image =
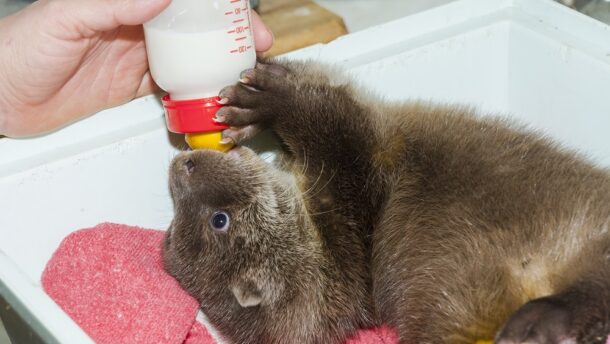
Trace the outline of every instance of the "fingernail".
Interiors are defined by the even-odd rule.
[[[250,82],[250,79],[248,75],[252,73],[253,71],[253,69],[248,69],[246,70],[245,70],[240,73],[240,77],[239,81],[242,83],[247,84]]]
[[[218,142],[221,144],[230,144],[234,142],[232,138],[228,137],[224,137]]]
[[[225,95],[231,87],[233,87],[231,84],[230,86],[226,86],[221,89],[218,95],[221,98],[228,98]]]
[[[224,105],[228,103],[229,102],[228,98],[224,97],[217,101],[218,104]]]
[[[216,114],[217,115],[213,118],[211,119],[215,122],[220,123],[224,123],[225,121],[225,116]]]

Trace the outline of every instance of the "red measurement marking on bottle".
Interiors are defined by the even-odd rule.
[[[233,38],[237,42],[242,42],[248,38],[248,36],[246,33],[250,28],[248,21],[249,12],[246,0],[227,0],[232,4],[236,5],[229,11],[225,12],[225,15],[230,16],[235,16],[232,21],[233,24],[239,24],[227,31],[228,34],[234,34],[238,37]],[[252,49],[253,45],[241,45],[230,51],[230,53],[235,54],[244,53],[251,49]],[[241,26],[240,23],[244,23]]]
[[[229,52],[231,53],[243,53],[250,49],[253,46],[249,46],[241,45],[243,46],[238,46],[237,49],[234,49]]]
[[[233,29],[226,32],[229,34],[231,34],[235,33],[240,34],[246,32],[248,29],[249,31],[249,26],[237,26]]]

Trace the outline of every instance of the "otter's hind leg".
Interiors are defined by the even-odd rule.
[[[400,343],[459,344],[473,344],[479,340],[492,340],[499,327],[516,307],[515,299],[507,288],[507,277],[501,274],[497,274],[491,269],[480,274],[460,275],[454,273],[445,265],[427,264],[421,267],[408,286],[403,292],[397,304],[395,325],[399,333]],[[434,271],[435,276],[429,274]]]
[[[520,306],[521,300],[515,298],[510,288],[511,277],[502,265],[504,259],[498,256],[497,250],[491,249],[483,238],[475,233],[466,240],[439,234],[432,230],[414,230],[396,231],[394,223],[388,223],[376,233],[378,239],[375,243],[373,273],[376,310],[380,319],[398,330],[400,343],[443,344],[448,343],[473,344],[478,340],[492,340],[498,330],[511,313]],[[393,216],[386,216],[388,222],[396,221],[400,223],[404,221]],[[472,247],[478,247],[476,256]]]

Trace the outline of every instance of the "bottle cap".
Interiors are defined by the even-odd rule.
[[[220,131],[230,127],[222,123],[217,123],[212,120],[217,112],[223,105],[218,103],[219,97],[213,97],[197,99],[183,100],[171,100],[169,94],[162,97],[162,102],[165,110],[167,126],[170,131],[176,133],[198,133],[214,131]]]

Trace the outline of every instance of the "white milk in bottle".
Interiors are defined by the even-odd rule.
[[[254,66],[255,54],[253,45],[248,41],[244,40],[244,45],[239,45],[233,40],[226,39],[228,31],[224,29],[204,32],[185,33],[151,28],[146,31],[146,41],[148,54],[155,57],[149,61],[152,76],[158,85],[170,94],[172,99],[178,100],[211,97],[216,96],[223,87],[233,83],[238,79],[241,71]]]

